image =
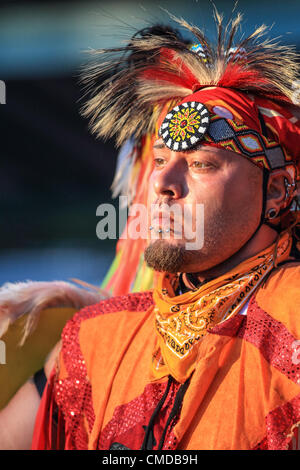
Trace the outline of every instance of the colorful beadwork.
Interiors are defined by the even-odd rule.
[[[201,141],[208,128],[210,120],[208,110],[202,103],[196,102],[187,102],[180,105],[175,106],[166,116],[160,128],[160,134],[168,148],[175,151],[180,151],[189,149],[197,145],[199,141]]]
[[[211,58],[206,47],[203,47],[202,44],[198,43],[199,44],[193,44],[190,46],[190,50],[197,54],[204,63],[209,67],[209,63],[211,62]]]
[[[259,166],[267,168],[269,170],[280,168],[286,166],[287,157],[284,152],[284,149],[277,142],[269,140],[244,124],[238,124],[233,119],[221,118],[216,114],[211,116],[209,128],[203,139],[204,143],[210,143],[220,147],[246,156]]]

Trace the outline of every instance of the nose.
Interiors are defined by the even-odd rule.
[[[156,171],[153,176],[153,185],[155,193],[159,196],[167,196],[176,199],[182,198],[184,196],[185,188],[185,169],[184,162],[180,160],[175,160],[170,159],[166,165],[162,168]]]

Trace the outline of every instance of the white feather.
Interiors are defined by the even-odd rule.
[[[11,324],[24,314],[28,314],[24,329],[24,334],[20,344],[23,344],[28,336],[34,329],[37,323],[40,312],[44,309],[50,307],[72,307],[78,310],[88,305],[94,304],[110,296],[106,291],[97,288],[93,291],[89,291],[85,289],[63,281],[42,282],[34,281],[16,283],[6,283],[0,289],[0,339]]]
[[[128,205],[129,206],[134,198],[135,194],[135,187],[131,184],[131,180],[132,170],[136,160],[137,154],[134,140],[130,137],[122,146],[118,155],[117,164],[114,179],[111,186],[112,194],[112,198],[115,198],[120,195],[127,197]]]

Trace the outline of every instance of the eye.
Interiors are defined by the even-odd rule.
[[[156,157],[158,158],[154,158],[154,163],[155,167],[159,167],[163,165],[165,162],[166,161],[162,158]]]
[[[199,161],[195,161],[193,162],[192,162],[191,166],[197,169],[202,169],[211,168],[214,166],[211,163]]]

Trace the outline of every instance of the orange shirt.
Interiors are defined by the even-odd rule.
[[[226,449],[287,449],[292,439],[293,431],[300,425],[300,264],[290,263],[274,270],[266,281],[251,298],[246,315],[239,313],[209,330],[198,345],[196,366],[184,394],[178,403],[180,384],[166,376],[158,380],[150,379],[150,364],[156,341],[152,292],[130,294],[105,300],[96,305],[87,307],[76,314],[65,326],[62,337],[63,343],[58,365],[51,376],[38,413],[32,448],[37,449],[63,448],[68,449],[108,449],[120,445],[130,449],[140,449],[150,420],[166,392],[161,408],[155,417],[152,433],[153,449],[157,449],[163,435],[162,449]],[[176,411],[175,415],[170,417],[171,410]]]

